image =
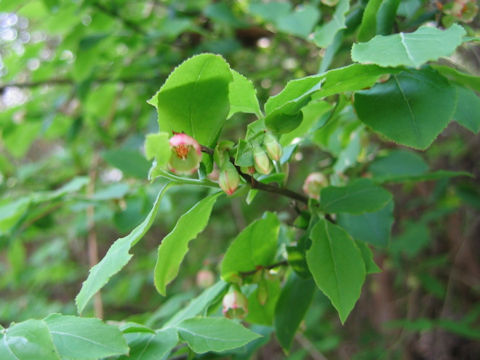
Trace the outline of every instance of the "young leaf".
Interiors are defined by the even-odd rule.
[[[362,21],[359,28],[358,39],[359,41],[364,42],[376,35],[377,31],[377,13],[379,9],[382,4],[383,0],[372,0],[367,3],[364,11]]]
[[[251,113],[257,115],[257,117],[261,117],[262,115],[256,94],[256,91],[252,82],[244,76],[233,70],[231,70],[233,77],[233,81],[229,85],[229,92],[230,110],[227,118],[230,118],[234,114],[239,112],[246,113]]]
[[[170,134],[163,132],[155,134],[147,134],[145,142],[145,153],[148,160],[155,158],[157,162],[157,166],[164,168],[168,162],[171,153],[170,146],[169,142]]]
[[[459,25],[455,24],[446,30],[440,30],[434,27],[424,26],[412,33],[401,33],[385,36],[379,35],[365,43],[354,44],[352,50],[352,61],[359,62],[365,64],[375,64],[386,67],[391,66],[406,66],[419,67],[426,62],[436,60],[439,58],[451,55],[462,42],[466,31]]]
[[[211,351],[220,352],[237,348],[247,344],[261,336],[245,328],[236,322],[225,318],[199,318],[186,319],[176,327],[180,336],[195,353],[201,354]]]
[[[276,305],[275,312],[274,324],[277,338],[283,349],[289,351],[295,334],[311,303],[315,289],[315,285],[312,279],[303,279],[292,272],[287,281],[280,294]]]
[[[182,261],[188,251],[188,245],[191,240],[195,239],[200,232],[203,231],[207,224],[213,207],[217,199],[222,193],[218,192],[203,199],[194,206],[186,213],[179,218],[174,228],[162,241],[158,249],[158,253],[157,260],[154,271],[154,282],[158,292],[165,296],[166,294],[166,287],[177,275]]]
[[[355,240],[362,242],[366,242],[379,247],[387,247],[390,240],[391,230],[394,221],[393,212],[394,205],[393,201],[389,201],[386,206],[381,209],[374,212],[367,213],[356,215],[344,213],[338,214],[337,219],[338,224],[344,228]]]
[[[429,167],[422,157],[418,154],[414,152],[405,150],[395,150],[388,153],[386,156],[377,158],[370,164],[369,169],[376,181],[377,180],[386,180],[402,176],[414,176],[426,173],[429,169]]]
[[[325,295],[329,298],[339,314],[342,324],[344,323],[359,297],[365,277],[365,264],[361,252],[353,239],[342,228],[321,218],[318,223],[313,228],[310,235],[312,242],[311,248],[307,252],[307,262],[316,284]]]
[[[207,146],[214,146],[217,138],[223,126],[229,112],[229,99],[228,95],[229,85],[233,78],[229,66],[221,56],[210,54],[200,54],[185,61],[174,70],[160,89],[148,102],[157,108],[159,126],[160,130],[168,133],[177,132],[184,132],[194,138],[200,143]]]
[[[101,359],[105,357],[124,354],[128,353],[128,347],[120,331],[117,327],[105,324],[99,319],[95,318],[83,318],[58,314],[53,314],[44,319],[49,330],[55,345],[62,357],[72,360],[80,360]]]
[[[398,143],[418,149],[426,150],[452,118],[456,103],[456,90],[444,78],[434,71],[426,69],[418,71],[407,70],[397,75],[393,75],[389,81],[379,84],[368,90],[356,92],[354,105],[360,120],[377,132]]]
[[[320,195],[320,201],[321,209],[327,213],[342,213],[361,214],[367,212],[372,212],[380,209],[388,203],[392,199],[392,195],[386,190],[374,184],[371,180],[365,179],[358,179],[345,186],[340,187],[332,186],[323,188]]]
[[[0,332],[0,358],[3,360],[60,360],[61,358],[54,345],[47,326],[44,321],[32,319],[16,324]]]
[[[119,357],[118,360],[161,360],[166,359],[178,341],[178,335],[176,330],[172,328],[168,329],[160,330],[153,333],[143,332],[133,332],[124,335],[127,339],[130,350],[128,356],[126,355]]]
[[[167,184],[161,190],[156,199],[150,212],[142,223],[141,223],[126,236],[115,241],[101,261],[90,269],[89,277],[83,282],[82,287],[75,299],[78,312],[81,313],[93,295],[98,291],[109,281],[110,277],[120,271],[129,261],[133,255],[129,253],[130,249],[142,238],[152,225],[158,210],[162,198],[171,184]]]
[[[259,266],[267,266],[272,264],[277,250],[277,242],[279,230],[279,222],[275,214],[267,212],[264,218],[257,220],[244,229],[234,240],[229,247],[226,252],[222,262],[221,272],[222,278],[228,280],[229,276],[242,272],[254,271]]]
[[[292,12],[286,15],[276,18],[275,24],[279,30],[289,34],[295,35],[303,38],[307,38],[315,24],[317,23],[320,13],[318,9],[312,5],[306,4],[300,7],[299,7]]]
[[[321,26],[315,31],[313,39],[317,46],[322,47],[328,47],[332,43],[337,32],[347,27],[345,23],[346,19],[345,15],[349,9],[349,0],[340,0],[336,8],[332,19],[328,23]]]

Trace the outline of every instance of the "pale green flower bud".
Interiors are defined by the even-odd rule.
[[[261,147],[257,145],[254,149],[254,165],[257,172],[263,174],[269,174],[272,170],[272,166],[269,158],[266,153]]]
[[[309,175],[306,179],[303,186],[303,191],[310,197],[319,201],[320,197],[320,192],[322,188],[328,185],[328,180],[323,174],[318,172],[314,172]]]
[[[232,288],[224,297],[222,302],[223,308],[223,313],[225,317],[230,318],[243,318],[247,315],[248,311],[248,302],[246,297],[237,289]]]
[[[280,144],[274,135],[268,132],[267,132],[264,139],[264,145],[267,153],[270,158],[271,159],[275,161],[279,161],[282,155],[282,148]]]
[[[225,162],[223,167],[220,171],[219,176],[219,183],[220,187],[223,191],[229,195],[233,194],[237,188],[240,182],[240,178],[236,168],[230,161]]]
[[[171,155],[168,164],[169,171],[179,174],[187,174],[185,175],[193,174],[198,168],[202,157],[200,144],[195,139],[183,133],[176,133],[169,141],[171,149]]]

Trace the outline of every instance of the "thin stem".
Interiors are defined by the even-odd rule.
[[[286,188],[282,188],[260,182],[250,175],[242,173],[240,169],[237,165],[234,165],[242,178],[249,184],[251,188],[284,196],[302,202],[306,204],[308,203],[308,198],[301,194]],[[214,150],[208,147],[201,145],[201,151],[208,154],[212,155],[214,152]],[[233,164],[233,159],[231,159],[231,160]]]
[[[288,266],[288,262],[287,260],[283,260],[283,261],[278,262],[268,266],[263,266],[251,271],[246,272],[242,272],[238,273],[243,277],[248,276],[255,274],[258,270],[264,269],[262,270],[271,270],[279,267]]]

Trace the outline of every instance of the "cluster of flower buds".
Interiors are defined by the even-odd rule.
[[[183,133],[175,133],[173,137],[169,141],[171,149],[171,155],[168,164],[168,169],[174,173],[185,175],[193,174],[198,168],[202,157],[201,148],[198,142],[193,138]]]
[[[308,175],[304,183],[303,187],[303,191],[311,198],[318,200],[320,199],[320,192],[322,188],[328,186],[328,181],[324,174],[317,172],[315,172]]]
[[[270,132],[266,132],[263,141],[263,145],[257,144],[259,143],[253,145],[254,168],[258,173],[263,174],[269,174],[272,170],[272,165],[271,161],[279,161],[282,155],[282,148],[280,144],[274,135]]]
[[[472,22],[478,13],[479,9],[477,2],[479,0],[454,0],[443,4],[437,1],[437,7],[447,16],[442,19],[443,25],[450,25],[451,22],[460,21],[466,23]]]
[[[225,317],[233,319],[234,318],[243,318],[247,315],[248,311],[248,302],[246,296],[243,294],[241,292],[237,286],[232,286],[229,291],[224,297],[222,302],[223,308],[223,313]]]

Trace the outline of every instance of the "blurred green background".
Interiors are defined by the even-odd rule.
[[[355,26],[367,1],[353,1],[343,39],[334,48],[320,49],[309,36],[316,24],[331,20],[334,9],[323,1],[294,1],[286,2],[187,0],[178,1],[134,0],[0,0],[0,323],[6,327],[10,322],[43,317],[52,312],[75,314],[74,300],[94,258],[101,258],[114,240],[128,233],[147,215],[161,182],[149,183],[146,178],[150,165],[142,154],[145,134],[158,131],[155,109],[146,103],[178,63],[195,54],[207,51],[223,55],[233,68],[254,81],[260,102],[279,92],[289,80],[349,64]],[[428,163],[431,169],[470,171],[476,178],[460,178],[389,186],[395,197],[395,220],[390,244],[375,250],[375,259],[384,272],[369,277],[360,300],[343,328],[328,300],[318,291],[288,359],[480,359],[480,156],[480,138],[452,123],[427,152],[417,152],[420,167]],[[237,233],[266,210],[279,211],[279,218],[290,219],[293,211],[287,200],[261,193],[250,206],[240,197],[219,200],[206,231],[194,242],[177,280],[169,287],[169,297],[163,298],[154,289],[152,275],[158,243],[172,228],[179,216],[206,194],[200,189],[183,188],[170,191],[162,204],[154,227],[136,248],[134,260],[102,290],[103,318],[111,320],[134,320],[156,326],[202,290],[196,275],[201,270],[210,270],[216,277],[221,256]],[[318,166],[329,167],[349,145],[339,139],[351,133],[331,133],[327,139],[314,135],[299,148],[290,169],[289,187],[299,191],[306,176]],[[446,17],[432,1],[406,0],[398,8],[395,26],[398,31],[408,31],[427,21],[441,21]],[[480,45],[462,46],[453,59],[474,74],[480,75]],[[227,124],[221,138],[236,139],[242,136],[251,116],[237,113]],[[257,359],[286,359],[274,338],[253,356]],[[363,149],[393,149],[397,146],[370,135],[357,140]],[[368,150],[355,152],[352,165],[345,173],[356,174],[368,164]],[[465,26],[478,33],[479,16]],[[86,315],[95,314],[92,306]]]

